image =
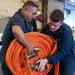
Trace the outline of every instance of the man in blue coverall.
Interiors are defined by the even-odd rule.
[[[27,40],[24,35],[24,33],[30,32],[33,31],[37,31],[37,27],[34,19],[36,14],[38,10],[38,6],[33,2],[31,1],[27,1],[22,7],[22,8],[17,11],[11,18],[7,24],[5,28],[4,33],[2,39],[2,45],[1,52],[1,56],[2,70],[4,75],[12,75],[12,74],[9,70],[6,64],[5,59],[5,55],[8,47],[12,41],[13,40],[16,38],[17,38],[19,42],[23,44],[26,48],[28,52],[28,54],[32,53],[34,50],[33,51],[34,45],[31,45]]]
[[[60,62],[59,70],[60,74],[61,75],[75,75],[74,72],[75,74],[75,58],[74,51],[75,53],[74,40],[72,34],[72,30],[71,29],[68,25],[63,22],[64,18],[64,15],[62,11],[58,9],[56,9],[51,13],[50,18],[50,22],[46,25],[43,27],[41,32],[48,35],[52,37],[56,40],[57,44],[57,52],[48,57],[49,58],[42,59],[38,61],[37,62],[37,63],[40,62],[39,69],[40,71],[44,71],[45,70],[45,66],[47,63],[52,64],[56,64],[54,63]],[[47,75],[54,75],[53,72],[53,67],[51,70]]]

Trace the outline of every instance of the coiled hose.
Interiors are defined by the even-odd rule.
[[[40,47],[40,51],[38,52],[37,53],[33,58],[29,59],[28,60],[28,55],[25,47],[19,42],[18,41],[17,39],[13,40],[9,46],[6,54],[6,62],[8,67],[12,73],[12,75],[46,75],[51,69],[53,65],[54,64],[47,64],[46,68],[47,66],[47,69],[43,72],[42,72],[35,70],[33,72],[30,66],[30,64],[34,64],[36,61],[40,59],[40,57],[45,58],[51,55],[56,52],[57,48],[57,45],[55,41],[50,37],[44,34],[37,32],[28,32],[30,33],[26,33],[25,36],[30,44],[36,45],[39,49]],[[58,75],[59,71],[59,64],[58,63],[54,65],[54,75]]]

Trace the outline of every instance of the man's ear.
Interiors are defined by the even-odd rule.
[[[24,7],[23,10],[26,11],[29,9],[26,7]]]
[[[29,9],[27,7],[23,10],[27,11]]]

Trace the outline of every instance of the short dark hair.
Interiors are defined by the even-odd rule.
[[[53,11],[50,15],[50,19],[55,22],[57,22],[61,21],[61,23],[64,19],[64,14],[60,9],[57,9],[53,10]]]
[[[22,7],[23,8],[29,6],[37,7],[38,8],[37,4],[36,4],[32,1],[28,1],[25,3],[24,4]]]

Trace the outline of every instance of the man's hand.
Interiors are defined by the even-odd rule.
[[[40,60],[39,60],[35,63],[38,64],[39,62],[39,66],[38,70],[42,72],[46,69],[46,65],[48,62],[48,60],[46,59],[42,59]]]
[[[37,16],[36,15],[35,20],[38,20],[40,22],[44,22],[44,16],[45,15],[41,14]]]
[[[35,45],[31,45],[31,44],[27,47],[26,47],[28,54],[28,55],[34,52],[34,47],[37,47]]]

